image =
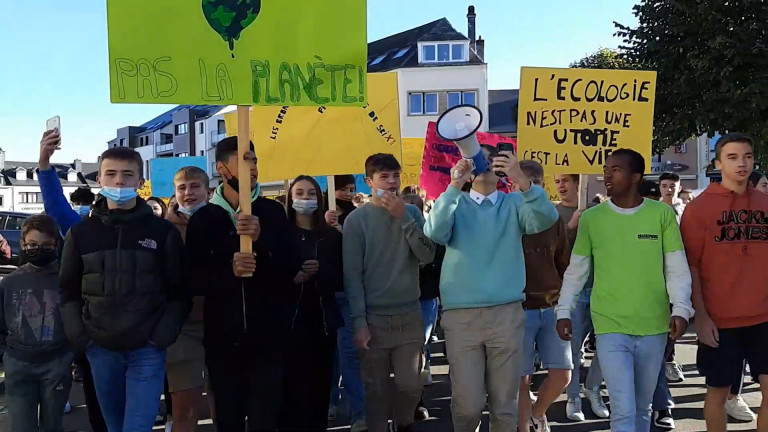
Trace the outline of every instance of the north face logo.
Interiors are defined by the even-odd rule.
[[[139,242],[140,245],[145,248],[155,250],[157,249],[157,243],[155,240],[151,239],[146,239],[144,240]]]

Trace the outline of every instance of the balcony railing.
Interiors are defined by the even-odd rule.
[[[171,144],[160,144],[156,145],[156,152],[158,153],[162,153],[170,151],[173,151],[174,146],[172,142]]]

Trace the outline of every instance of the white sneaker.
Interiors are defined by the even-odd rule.
[[[739,394],[734,398],[726,401],[725,407],[728,415],[737,420],[742,421],[746,421],[750,422],[756,420],[756,415],[744,401]]]
[[[676,383],[681,382],[685,380],[684,374],[680,365],[675,362],[665,362],[665,375],[668,382]]]
[[[364,420],[359,420],[352,424],[350,432],[365,432],[368,430],[366,421]]]
[[[585,397],[589,400],[591,408],[595,415],[601,418],[610,418],[610,413],[602,398],[599,388],[593,389],[587,389],[586,386],[583,390]]]
[[[64,408],[64,414],[68,414],[71,413],[72,410],[71,405],[69,401],[68,400]]]
[[[585,417],[582,411],[582,402],[580,397],[576,398],[568,398],[566,408],[567,418],[573,421],[581,422],[585,421]]]
[[[537,397],[533,392],[529,390],[529,396],[531,403],[532,407],[537,401]]]
[[[547,419],[546,414],[540,418],[537,418],[531,415],[531,426],[534,432],[551,432]]]

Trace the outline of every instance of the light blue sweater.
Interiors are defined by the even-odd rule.
[[[442,269],[440,285],[442,307],[447,310],[454,309],[488,307],[523,301],[526,282],[526,273],[522,243],[522,234],[535,234],[550,228],[560,216],[542,188],[534,185],[524,193],[500,194],[494,206],[488,199],[479,205],[457,188],[450,186],[437,200],[427,219],[424,231],[434,242],[447,246]]]

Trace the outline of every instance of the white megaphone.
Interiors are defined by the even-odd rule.
[[[442,114],[438,119],[436,129],[440,138],[446,140],[455,142],[460,151],[462,158],[471,161],[473,168],[473,174],[478,175],[487,172],[489,169],[488,163],[476,137],[476,133],[482,124],[483,116],[481,111],[476,106],[463,104],[453,107]],[[453,175],[458,178],[462,174],[457,172]]]

